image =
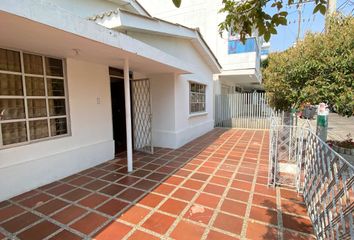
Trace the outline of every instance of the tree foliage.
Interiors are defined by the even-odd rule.
[[[256,30],[261,37],[262,35],[267,43],[273,34],[277,34],[276,28],[280,25],[287,25],[287,18],[288,12],[284,9],[285,5],[300,4],[304,2],[308,2],[308,0],[222,0],[223,6],[220,10],[220,13],[226,13],[226,17],[224,21],[219,24],[219,31],[221,35],[223,31],[239,33],[241,41],[245,42],[246,36],[252,36],[252,33]],[[314,0],[315,5],[314,6],[313,13],[319,12],[325,14],[326,12],[328,0]],[[266,6],[270,4],[270,8],[275,10],[273,15],[266,11]],[[180,6],[182,0],[172,0],[176,7]]]
[[[303,103],[308,102],[312,104],[317,104],[321,102],[326,102],[336,108],[338,113],[344,116],[352,116],[354,113],[354,18],[351,16],[347,17],[335,16],[330,19],[328,30],[327,32],[318,34],[308,33],[305,37],[303,41],[299,42],[293,47],[283,52],[270,54],[268,65],[263,71],[263,77],[265,84],[266,90],[269,94],[271,103],[276,109],[287,110],[293,107],[298,107]]]

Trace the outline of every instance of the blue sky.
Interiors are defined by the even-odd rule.
[[[297,23],[298,15],[296,5],[290,6],[292,7],[287,7],[288,15],[288,26],[280,26],[277,28],[278,34],[272,37],[270,41],[271,44],[270,49],[271,52],[278,51],[282,51],[288,48],[293,45],[296,39],[297,31]],[[304,34],[309,31],[316,32],[322,32],[324,29],[324,16],[319,13],[313,15],[312,12],[314,7],[314,3],[308,3],[303,5],[302,10],[302,20],[301,27],[302,29],[301,34],[301,38],[303,38]],[[337,0],[337,8],[338,8],[348,14],[352,10],[353,6],[349,4],[345,6],[346,0]],[[267,11],[272,8],[267,7]]]

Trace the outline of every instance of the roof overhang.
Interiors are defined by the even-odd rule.
[[[221,67],[217,59],[207,44],[198,30],[186,27],[179,24],[175,24],[164,20],[147,16],[136,14],[126,11],[119,9],[100,14],[90,18],[90,20],[94,21],[99,24],[111,29],[117,29],[123,32],[125,30],[141,32],[151,33],[159,35],[179,38],[183,38],[191,41],[192,44],[203,58],[214,73],[220,73]]]
[[[249,68],[251,69],[231,70],[227,71],[223,71],[219,76],[219,80],[224,81],[231,83],[231,82],[238,85],[260,85],[261,83],[261,78],[260,76],[254,68]]]
[[[19,49],[38,53],[60,57],[69,57],[76,58],[117,67],[123,67],[123,59],[129,59],[131,70],[149,74],[156,73],[175,73],[179,74],[192,73],[191,68],[186,64],[173,56],[124,34],[108,29],[88,20],[78,17],[47,2],[32,0],[2,0],[0,3],[0,46]]]
[[[147,11],[138,1],[134,0],[107,0],[107,1],[119,4],[125,5],[129,5],[129,6],[133,12],[135,12],[139,14],[147,16],[151,16]]]

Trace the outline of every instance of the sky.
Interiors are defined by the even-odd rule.
[[[270,41],[270,52],[281,51],[285,50],[290,47],[295,43],[297,34],[298,25],[297,20],[298,20],[298,16],[297,5],[287,6],[285,10],[288,12],[288,26],[278,26],[277,30],[279,34],[273,35]],[[308,31],[315,32],[323,32],[325,27],[325,23],[323,14],[318,13],[314,14],[312,13],[315,5],[313,1],[302,5],[302,15],[300,40],[301,40]],[[354,0],[337,0],[337,9],[344,12],[346,14],[350,13],[354,7]],[[159,2],[165,6],[169,6],[173,9],[174,7],[171,0],[155,0],[154,3]],[[150,7],[156,5],[152,4],[148,4],[153,0],[139,0],[140,3],[149,11]],[[271,0],[267,7],[265,11],[271,14],[271,10],[275,11],[275,9],[270,7],[270,6],[273,1]],[[156,15],[156,8],[152,11],[150,10],[152,14]],[[182,4],[186,2],[191,0],[182,0]],[[213,0],[216,1],[222,1],[218,0]],[[160,14],[163,12],[159,12]]]
[[[298,14],[296,5],[292,5],[294,6],[287,7],[288,15],[288,26],[279,26],[277,30],[278,34],[272,37],[270,41],[270,52],[282,51],[290,47],[295,43],[297,34],[298,24],[297,22],[298,18]],[[300,38],[303,38],[306,32],[310,31],[313,32],[322,32],[325,26],[324,21],[324,16],[319,13],[312,14],[314,7],[314,3],[308,3],[303,5],[302,10],[302,14],[301,31]],[[344,12],[345,14],[349,14],[353,7],[348,0],[337,0],[337,9]],[[271,7],[267,7],[268,12],[270,8]]]

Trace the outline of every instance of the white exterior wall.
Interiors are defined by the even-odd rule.
[[[1,150],[0,153],[0,201],[45,184],[114,158],[114,149],[111,108],[110,83],[107,66],[90,63],[67,58],[67,83],[71,129],[71,136],[59,138]],[[97,104],[97,98],[100,98],[100,104]]]
[[[218,24],[224,20],[225,16],[226,15],[218,13],[222,6],[222,0],[194,0],[182,1],[182,4],[180,8],[176,8],[171,1],[151,0],[141,0],[139,1],[144,7],[144,8],[154,16],[161,18],[174,23],[178,23],[193,28],[199,28],[204,38],[218,59],[224,70],[235,70],[253,68],[259,68],[256,64],[256,57],[260,58],[260,55],[256,56],[256,53],[228,54],[228,34],[225,32],[221,38],[218,30]]]
[[[193,68],[193,74],[176,75],[172,74],[165,74],[148,76],[151,80],[152,105],[153,119],[153,142],[155,146],[173,148],[177,148],[185,144],[191,140],[213,129],[214,124],[213,115],[213,73],[203,59],[194,48],[189,40],[134,32],[128,32],[127,34],[139,40],[149,44],[166,52],[182,60]],[[207,85],[206,90],[206,113],[199,116],[191,116],[189,113],[189,81],[197,82]]]
[[[108,11],[117,9],[119,6],[118,4],[105,0],[50,0],[50,2],[60,7],[61,8],[71,12],[81,17],[86,18],[91,17],[97,14],[103,13]]]
[[[175,143],[175,138],[174,134],[175,126],[175,107],[174,109],[175,102],[174,79],[175,78],[174,74],[161,74],[157,75],[152,75],[148,76],[150,80],[151,84],[152,106],[152,115],[153,145],[160,147],[174,147]]]

